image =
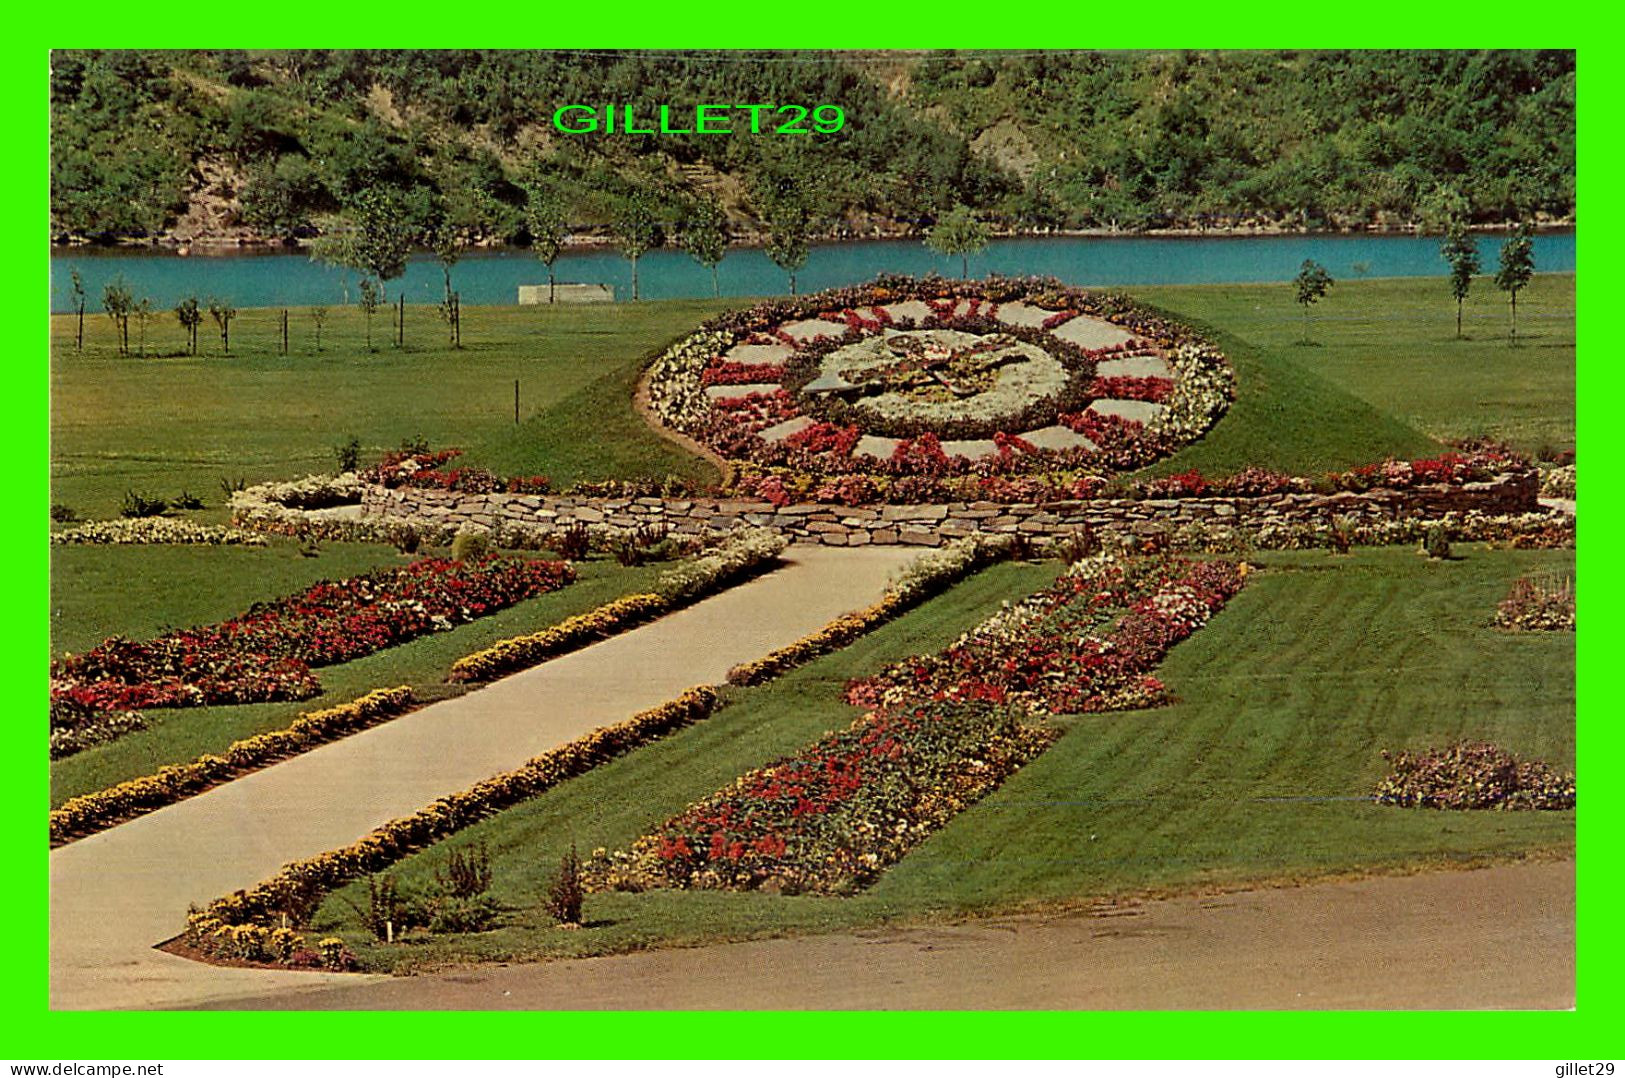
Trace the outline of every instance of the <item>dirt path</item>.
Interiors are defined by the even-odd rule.
[[[52,851],[50,858],[51,916],[51,1006],[56,1009],[161,1008],[320,982],[322,975],[224,969],[194,963],[150,949],[181,930],[188,906],[258,882],[289,861],[347,844],[379,825],[592,730],[669,699],[691,685],[721,682],[730,666],[792,642],[845,612],[875,602],[890,577],[919,551],[892,547],[854,551],[793,547],[784,568],[625,634],[270,767],[180,803]]]
[[[1001,918],[950,926],[735,944],[544,964],[477,968],[435,975],[277,989],[210,1005],[228,1008],[308,1010],[456,1009],[460,1010],[681,1009],[1565,1009],[1574,1006],[1575,868],[1572,861],[1521,864],[1157,901],[1062,916]]]

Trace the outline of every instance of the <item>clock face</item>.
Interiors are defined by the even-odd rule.
[[[822,357],[815,378],[800,389],[799,395],[811,412],[824,412],[831,401],[843,401],[855,417],[883,421],[905,417],[926,422],[971,419],[990,422],[1019,415],[1025,408],[1064,389],[1071,375],[1062,363],[1040,347],[1000,332],[976,333],[952,328],[905,331],[890,330],[838,348]]]
[[[935,475],[1039,475],[1054,471],[1103,475],[1139,467],[1206,433],[1231,400],[1233,374],[1222,352],[1190,330],[1121,296],[1092,293],[1039,279],[944,286],[898,279],[730,312],[668,348],[649,369],[643,386],[652,414],[738,467],[777,469],[781,475],[911,477],[917,469]]]

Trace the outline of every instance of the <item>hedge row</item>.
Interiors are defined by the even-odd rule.
[[[454,682],[480,682],[527,668],[632,627],[689,604],[766,570],[777,558],[787,544],[782,537],[763,529],[749,529],[729,536],[713,549],[659,575],[654,592],[627,595],[537,632],[504,640],[454,662],[446,680]]]
[[[815,632],[764,656],[731,668],[726,681],[735,686],[753,686],[772,680],[818,657],[839,650],[993,561],[1009,555],[1012,545],[1001,537],[968,537],[917,559],[898,582],[889,588],[880,601],[867,608],[844,614]]]

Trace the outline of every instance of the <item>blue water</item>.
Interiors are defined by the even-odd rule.
[[[1000,239],[970,261],[971,274],[1049,274],[1078,286],[1288,281],[1307,257],[1321,262],[1335,279],[1444,275],[1437,239],[1428,237],[1315,235],[1258,237],[1057,237]],[[188,295],[223,297],[239,307],[352,303],[356,298],[355,275],[317,263],[300,253],[239,253],[181,256],[166,252],[77,250],[52,254],[51,306],[54,312],[70,311],[69,270],[76,267],[84,278],[88,310],[99,310],[103,284],[121,274],[134,293],[165,311]],[[937,257],[915,239],[831,244],[814,247],[797,281],[801,291],[862,282],[881,272],[959,276],[960,260]],[[453,281],[465,304],[514,304],[519,284],[546,283],[545,269],[525,250],[469,252],[453,270]],[[639,262],[640,296],[647,299],[710,296],[711,274],[680,251],[662,250],[645,255]],[[787,277],[758,249],[732,250],[718,268],[723,295],[762,295],[787,291]],[[561,255],[554,268],[559,282],[612,283],[618,298],[631,298],[630,270],[627,261],[612,250],[589,250]],[[427,255],[414,258],[403,279],[387,283],[391,299],[404,284],[408,302],[435,303],[442,296],[443,280],[439,264]],[[1575,233],[1541,233],[1534,242],[1537,270],[1568,272],[1575,270]],[[1488,234],[1478,239],[1483,267],[1493,273],[1502,236]]]

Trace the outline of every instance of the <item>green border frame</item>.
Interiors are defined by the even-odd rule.
[[[1607,1059],[1617,1054],[1621,936],[1615,924],[1620,797],[1608,783],[1591,782],[1580,818],[1578,1008],[1561,1013],[1311,1012],[740,1013],[699,1020],[687,1013],[465,1013],[425,1019],[415,1013],[329,1014],[53,1013],[47,1009],[46,772],[39,766],[36,719],[43,657],[48,654],[48,549],[43,539],[48,501],[48,333],[44,321],[33,322],[49,270],[43,243],[34,257],[14,260],[3,270],[23,331],[0,375],[24,465],[10,475],[11,614],[0,669],[11,718],[0,732],[9,762],[4,798],[6,975],[0,982],[10,1033],[3,1052],[11,1059],[426,1058],[772,1058],[1498,1058]],[[1580,189],[1600,197],[1614,195],[1616,158],[1617,37],[1600,4],[1543,8],[1497,0],[1467,8],[1392,2],[1329,8],[1269,0],[1233,8],[1166,0],[1148,25],[1144,10],[1046,5],[1010,21],[987,5],[881,9],[848,0],[818,2],[764,30],[763,7],[740,4],[681,10],[637,0],[554,29],[555,10],[494,5],[484,22],[415,0],[382,7],[281,2],[275,24],[228,24],[222,9],[124,9],[92,2],[17,13],[2,75],[12,130],[10,167],[0,173],[14,236],[35,244],[48,186],[47,62],[55,47],[242,47],[367,44],[373,47],[688,48],[1092,48],[1575,47],[1593,138],[1581,141]],[[1598,672],[1615,651],[1621,585],[1608,571],[1617,511],[1601,478],[1587,516],[1582,559],[1587,631],[1579,646],[1580,757],[1588,778],[1619,758],[1620,737]],[[1623,387],[1601,315],[1580,321],[1578,430],[1587,447],[1588,475],[1607,475],[1618,449],[1606,411]],[[1620,274],[1608,252],[1620,237],[1615,215],[1598,214],[1587,220],[1581,309],[1603,312]]]

